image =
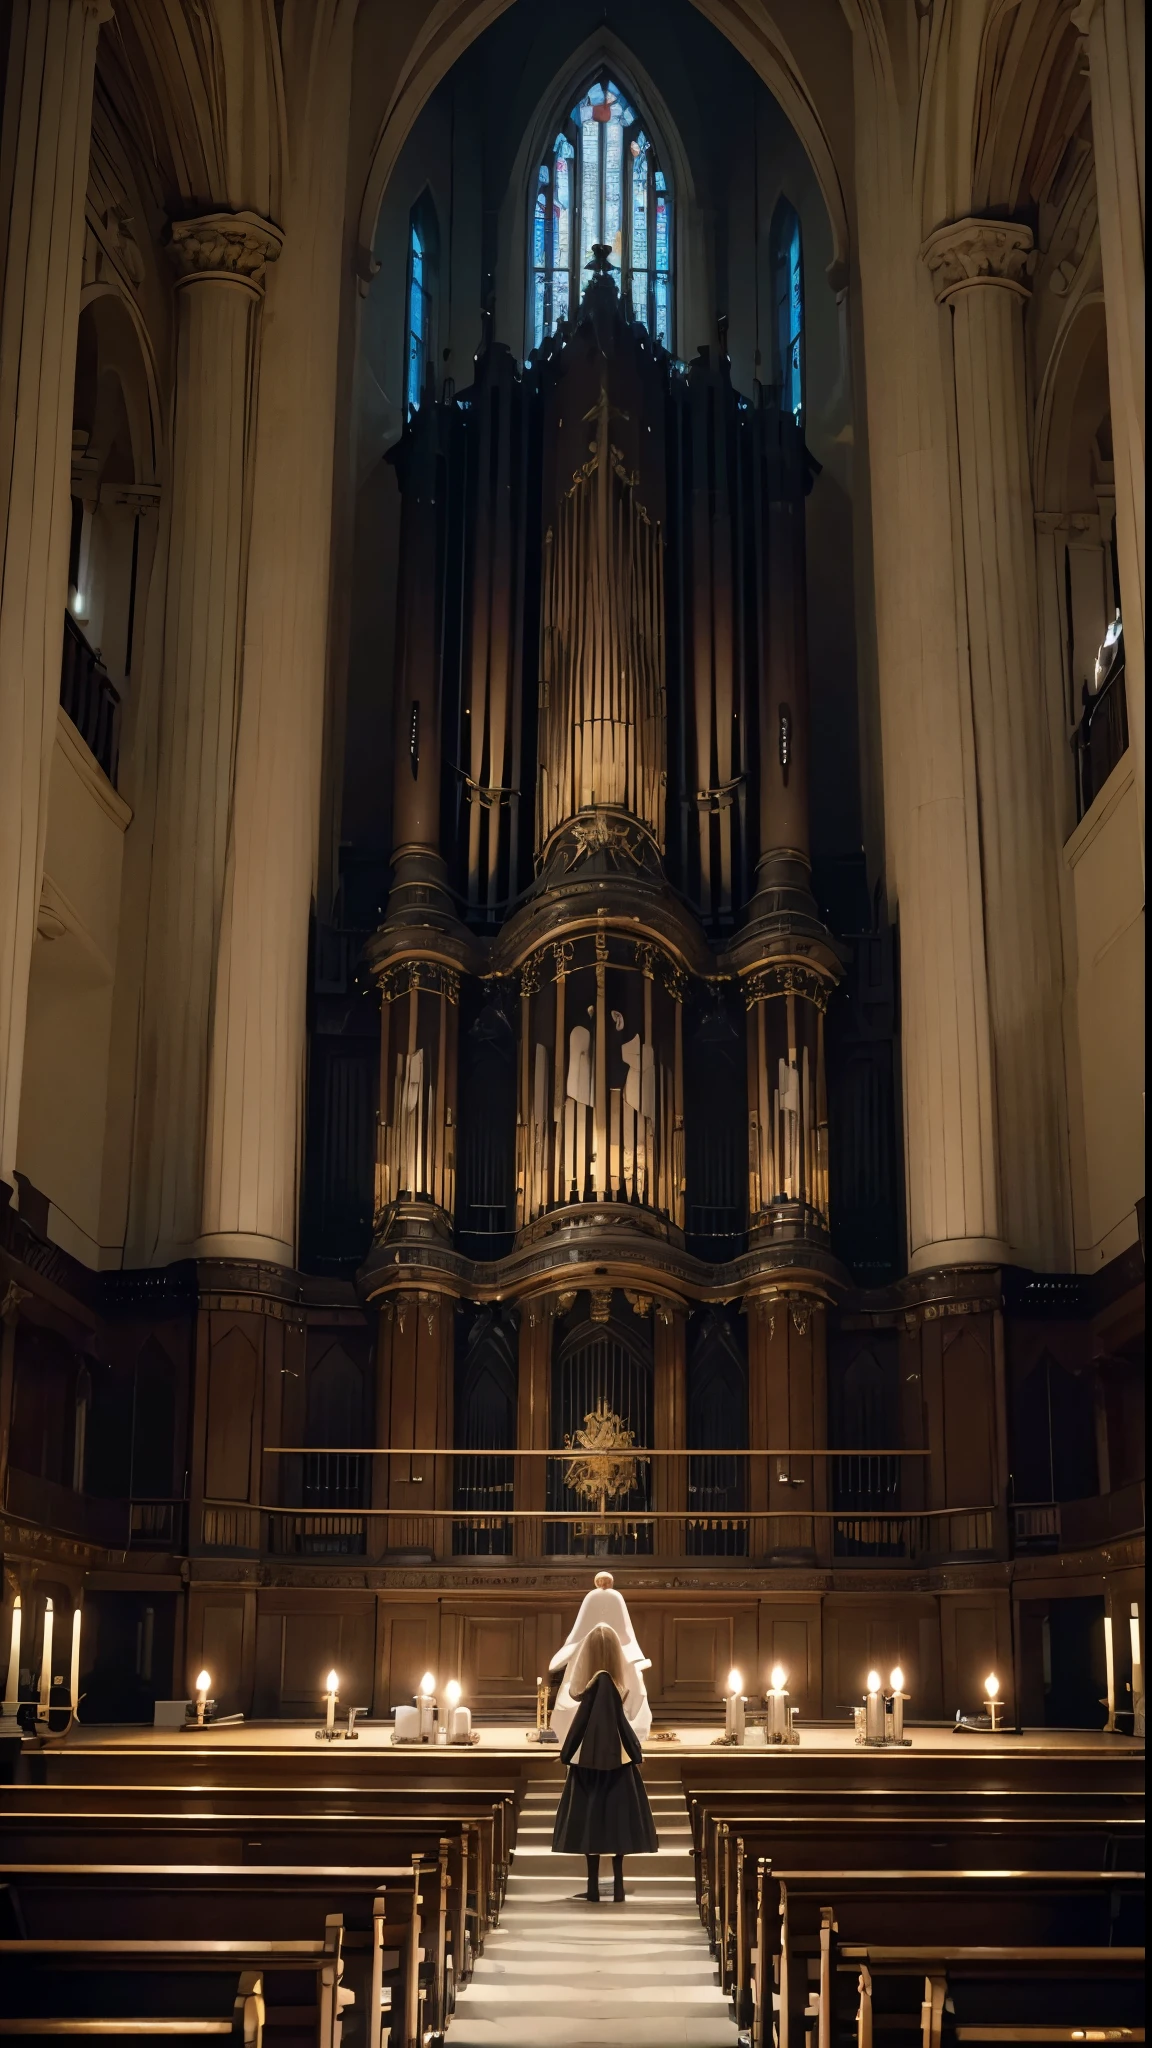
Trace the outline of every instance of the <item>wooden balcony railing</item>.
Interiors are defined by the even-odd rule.
[[[60,691],[61,704],[111,783],[116,787],[120,730],[120,698],[109,678],[98,653],[91,647],[72,615],[65,611]]]
[[[1124,665],[1122,656],[1115,664],[1098,691],[1091,695],[1085,686],[1082,715],[1072,740],[1076,771],[1078,817],[1083,818],[1129,744]]]

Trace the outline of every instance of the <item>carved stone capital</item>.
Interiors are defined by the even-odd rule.
[[[1025,298],[1030,295],[1030,275],[1036,259],[1031,229],[1015,222],[970,217],[936,230],[924,244],[922,254],[929,271],[938,303],[948,302],[960,292],[983,284],[1003,288]]]
[[[179,284],[227,280],[245,285],[255,292],[261,291],[266,266],[279,255],[283,242],[282,230],[253,212],[242,211],[235,213],[218,212],[170,224],[169,243],[179,274]]]

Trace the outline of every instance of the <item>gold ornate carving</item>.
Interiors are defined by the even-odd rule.
[[[606,1323],[610,1320],[612,1293],[611,1289],[591,1289],[590,1294],[590,1316],[592,1321],[598,1323]]]
[[[581,1499],[597,1506],[602,1515],[610,1503],[625,1498],[637,1484],[637,1460],[628,1454],[635,1446],[635,1435],[620,1416],[602,1404],[597,1409],[586,1414],[583,1428],[565,1437],[565,1447],[596,1454],[585,1458],[576,1457],[564,1469],[564,1485]]]
[[[451,1004],[458,1005],[462,978],[456,970],[434,961],[411,960],[387,967],[378,975],[378,983],[384,1001],[392,1003],[414,990],[444,995]]]
[[[826,1010],[832,985],[826,976],[816,968],[792,961],[767,966],[749,975],[743,984],[746,1007],[750,1012],[757,1003],[781,996],[796,995],[810,1002],[822,1012]]]

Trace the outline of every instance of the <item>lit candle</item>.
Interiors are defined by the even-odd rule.
[[[772,1668],[770,1676],[771,1689],[768,1695],[768,1719],[767,1738],[770,1743],[784,1743],[790,1738],[788,1695],[784,1689],[787,1674],[782,1666],[778,1664]]]
[[[195,1687],[196,1695],[196,1713],[195,1718],[197,1727],[205,1726],[207,1701],[211,1683],[210,1674],[203,1668],[198,1674]]]
[[[417,1702],[419,1717],[419,1740],[424,1741],[433,1741],[435,1727],[435,1692],[436,1682],[434,1674],[426,1672],[421,1679],[417,1697]]]
[[[735,1668],[729,1672],[726,1705],[725,1733],[728,1740],[741,1745],[745,1737],[745,1707],[742,1692],[742,1674]]]
[[[471,1735],[471,1714],[470,1709],[461,1705],[462,1688],[459,1681],[451,1680],[445,1688],[445,1697],[449,1707],[448,1728],[448,1739],[452,1742],[467,1742]]]
[[[884,1741],[884,1706],[880,1688],[880,1674],[874,1670],[868,1673],[865,1707],[865,1739],[870,1744],[882,1745]]]
[[[1137,1603],[1130,1603],[1130,1635],[1132,1670],[1132,1689],[1134,1702],[1143,1696],[1142,1662],[1140,1628],[1139,1607]]]
[[[906,1696],[904,1692],[904,1675],[901,1667],[894,1667],[890,1674],[891,1695],[892,1741],[897,1744],[903,1744],[903,1719]]]
[[[78,1709],[79,1693],[81,1610],[78,1603],[73,1610],[70,1676],[70,1700],[72,1716],[76,1715]]]
[[[326,1722],[325,1735],[335,1738],[335,1711],[338,1695],[338,1676],[335,1670],[330,1670],[327,1677],[326,1706]]]
[[[52,1648],[54,1621],[53,1601],[48,1597],[45,1604],[42,1646],[42,1658],[39,1699],[37,1719],[46,1721],[49,1713],[52,1676]]]
[[[999,1716],[1003,1710],[1003,1705],[998,1698],[999,1692],[999,1681],[995,1674],[989,1674],[985,1682],[987,1705],[992,1728],[995,1733],[999,1727]]]
[[[19,1681],[22,1626],[22,1604],[20,1595],[16,1595],[14,1599],[11,1630],[11,1642],[3,1710],[4,1716],[14,1719],[19,1705]]]

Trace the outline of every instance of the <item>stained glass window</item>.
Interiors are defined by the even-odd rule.
[[[801,231],[798,217],[789,203],[782,199],[774,216],[772,234],[772,279],[776,348],[776,375],[781,393],[781,403],[800,423],[803,413],[803,351],[804,317]]]
[[[410,216],[407,312],[405,396],[408,414],[417,409],[422,401],[433,342],[433,298],[438,251],[438,241],[435,214],[426,192],[413,208]]]
[[[665,174],[657,165],[655,148],[627,97],[609,77],[595,79],[572,108],[544,162],[538,165],[531,200],[528,329],[530,346],[539,346],[560,320],[569,318],[581,302],[594,244],[606,245],[625,307],[669,348],[672,341],[672,197]]]

